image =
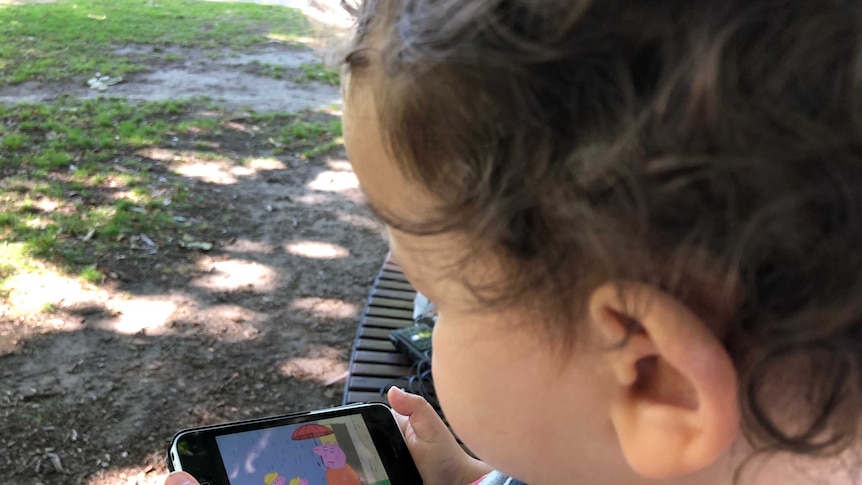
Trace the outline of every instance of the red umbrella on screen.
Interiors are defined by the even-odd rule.
[[[333,430],[328,427],[318,424],[307,424],[296,429],[292,435],[292,440],[303,440],[312,439],[334,434]]]

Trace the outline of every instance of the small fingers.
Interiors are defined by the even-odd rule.
[[[433,408],[425,399],[420,396],[407,393],[397,388],[393,387],[388,394],[389,401],[394,411],[402,416],[407,418],[418,438],[425,440],[432,440],[437,438],[441,432],[451,436],[448,430],[442,420]],[[399,420],[399,426],[403,421]]]
[[[404,434],[409,423],[409,418],[399,413],[393,409],[390,410],[398,425],[403,435]]]
[[[387,396],[393,409],[400,414],[409,417],[418,412],[424,412],[426,405],[433,413],[433,410],[424,398],[417,395],[408,393],[396,387],[391,387],[388,392]]]

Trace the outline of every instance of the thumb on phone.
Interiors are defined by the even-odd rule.
[[[186,472],[174,472],[167,477],[165,481],[165,485],[199,485],[198,481]]]
[[[433,440],[444,434],[444,436],[452,436],[441,419],[433,408],[423,397],[413,394],[408,393],[396,387],[391,387],[387,396],[390,404],[395,412],[407,418],[411,427],[418,438],[424,440]]]

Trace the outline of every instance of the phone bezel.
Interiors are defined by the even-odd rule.
[[[388,406],[382,403],[362,403],[327,409],[281,415],[186,429],[177,432],[171,441],[167,462],[170,471],[185,471],[196,477],[204,485],[229,485],[229,480],[216,443],[216,436],[294,424],[349,415],[361,414],[367,425],[373,442],[392,485],[423,483],[398,426]],[[195,449],[200,450],[197,457],[186,456],[182,461],[178,449],[181,440],[185,440]]]

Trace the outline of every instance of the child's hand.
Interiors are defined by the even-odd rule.
[[[426,485],[466,485],[491,472],[490,468],[484,463],[469,456],[458,444],[450,431],[428,402],[420,396],[406,393],[394,387],[388,391],[388,398],[412,456]]]
[[[184,472],[176,472],[169,475],[166,479],[164,485],[199,485],[199,483],[190,475]]]

